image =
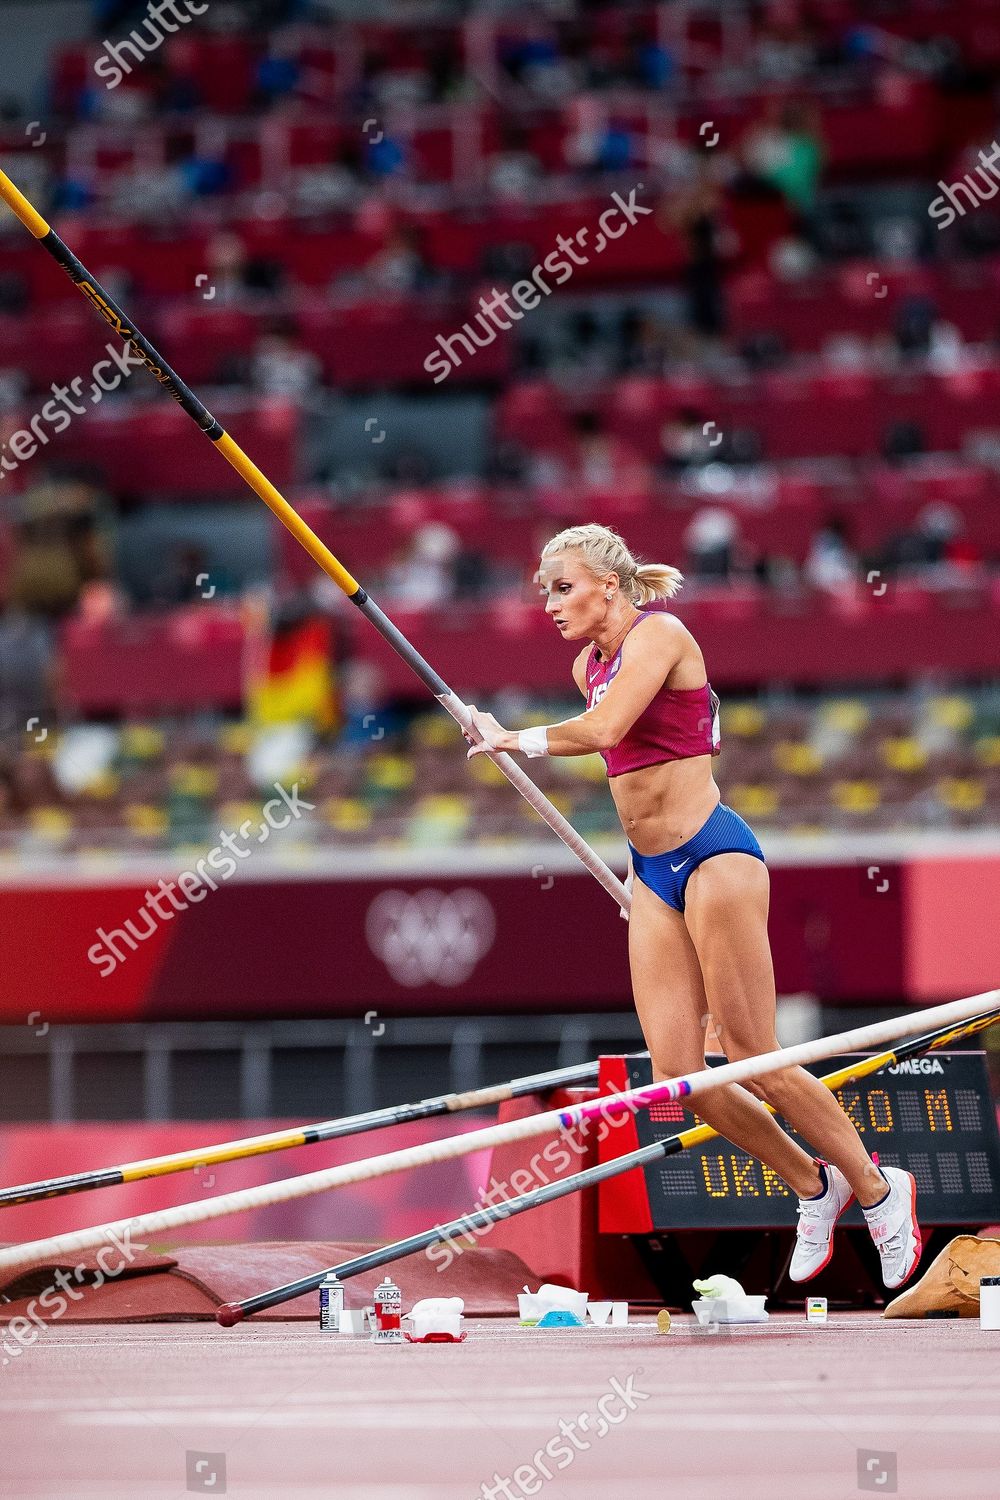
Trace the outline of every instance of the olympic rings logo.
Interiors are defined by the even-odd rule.
[[[426,887],[412,894],[394,888],[383,892],[373,900],[366,917],[366,936],[371,951],[384,962],[391,976],[401,985],[411,988],[430,982],[449,988],[464,983],[494,943],[497,922],[490,902],[477,890],[465,887],[449,893]]]

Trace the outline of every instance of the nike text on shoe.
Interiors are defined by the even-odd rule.
[[[799,1200],[796,1242],[789,1270],[789,1278],[796,1283],[808,1281],[820,1273],[830,1261],[833,1253],[833,1234],[837,1221],[853,1200],[854,1194],[845,1176],[833,1164],[819,1163],[821,1177],[825,1177],[825,1190],[816,1197]]]
[[[883,1281],[887,1288],[896,1289],[905,1283],[915,1270],[921,1256],[922,1240],[916,1216],[916,1183],[912,1174],[900,1168],[884,1167],[880,1169],[890,1189],[880,1203],[863,1210],[868,1229],[880,1255]]]

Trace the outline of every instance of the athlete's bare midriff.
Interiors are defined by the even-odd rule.
[[[693,836],[706,821],[720,800],[720,793],[712,773],[712,756],[704,755],[641,768],[609,779],[609,786],[624,830],[630,842],[643,855],[657,855],[676,848]]]
[[[720,793],[712,772],[712,755],[699,756],[652,765],[609,778],[609,786],[625,833],[635,848],[644,855],[660,854],[676,848],[694,835],[709,817],[720,800]],[[668,675],[664,685],[669,689],[688,690],[703,686],[707,678],[702,652],[693,637],[688,637],[687,647]]]

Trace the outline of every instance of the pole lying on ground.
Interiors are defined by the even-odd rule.
[[[444,1225],[437,1225],[432,1228],[240,1302],[224,1304],[216,1311],[216,1322],[229,1328],[251,1315],[316,1290],[327,1275],[335,1274],[342,1281],[454,1238],[490,1228],[498,1222],[595,1185],[630,1170],[673,1155],[717,1137],[718,1132],[708,1125],[700,1125],[514,1197],[469,1213]],[[892,1050],[855,1062],[822,1077],[821,1081],[831,1091],[926,1051],[938,1049],[995,1023],[998,1013],[994,1011],[956,1028],[947,1028],[921,1036]]]
[[[472,725],[469,708],[448,686],[230,436],[190,388],[181,379],[13,183],[0,170],[0,197],[73,281],[111,327],[131,347],[147,369],[190,416],[242,478],[427,687],[442,706],[477,743],[483,738]],[[488,757],[624,910],[630,910],[630,897],[623,884],[507,753],[490,751]]]
[[[466,1092],[449,1094],[355,1115],[140,1160],[119,1166],[79,1172],[36,1182],[0,1188],[0,1209],[105,1187],[110,1187],[350,1136],[372,1130],[448,1114],[489,1107],[528,1094],[584,1084],[596,1080],[600,1063],[596,1061],[549,1071]]]
[[[915,1019],[911,1014],[707,1069],[657,1085],[610,1096],[562,1110],[558,1109],[311,1173],[70,1232],[0,1250],[0,1271],[96,1248],[126,1234],[136,1239],[165,1235],[184,1227],[248,1209],[255,1209],[443,1161],[546,1134],[561,1127],[568,1130],[603,1113],[609,1118],[661,1098],[683,1098],[729,1083],[756,1079],[792,1066],[818,1062],[844,1052],[866,1051],[907,1036]],[[935,1029],[968,1021],[984,1011],[1000,1008],[1000,989],[925,1010],[921,1018]]]

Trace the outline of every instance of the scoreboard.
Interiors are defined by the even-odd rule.
[[[869,1153],[877,1152],[881,1165],[902,1167],[913,1173],[917,1186],[920,1224],[980,1226],[1000,1219],[1000,1137],[982,1052],[958,1051],[908,1059],[836,1090],[835,1095],[855,1125]],[[655,1229],[784,1228],[796,1225],[797,1199],[772,1170],[721,1137],[644,1166],[651,1219]],[[704,1122],[679,1102],[662,1102],[638,1111],[634,1118],[639,1146],[646,1146]],[[652,1082],[648,1058],[624,1058],[630,1089]],[[839,1222],[846,1225],[863,1225],[861,1209],[855,1202]],[[636,1233],[643,1226],[619,1222],[609,1225],[602,1212],[602,1228]],[[847,1066],[859,1053],[823,1062],[822,1071]],[[779,1122],[810,1152],[820,1153],[779,1117]],[[618,1154],[610,1142],[601,1157]]]

